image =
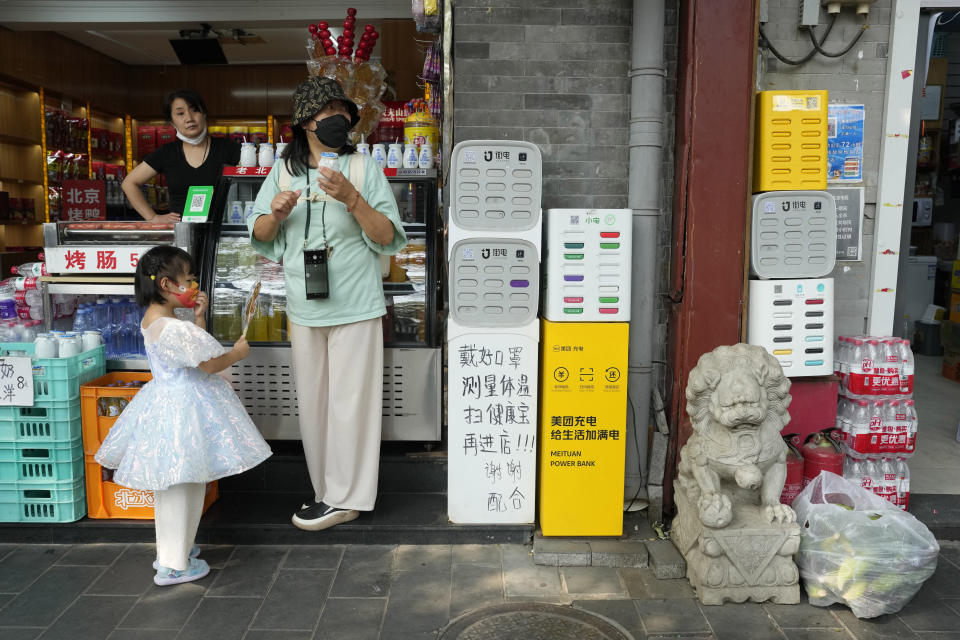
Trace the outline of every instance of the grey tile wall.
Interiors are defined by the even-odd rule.
[[[802,66],[788,66],[766,53],[759,67],[758,84],[761,89],[828,89],[830,103],[865,104],[863,182],[859,185],[865,188],[865,215],[863,241],[863,260],[857,263],[839,262],[831,275],[835,280],[837,311],[835,318],[835,332],[840,336],[864,333],[870,295],[869,291],[874,249],[873,219],[876,211],[877,188],[883,125],[887,59],[890,38],[891,0],[879,0],[871,6],[867,22],[869,27],[855,47],[842,58],[828,58],[818,55]],[[810,50],[809,34],[797,28],[797,11],[801,0],[777,0],[769,5],[769,22],[765,29],[768,36],[782,54],[799,58]],[[824,48],[829,51],[838,51],[855,36],[861,23],[850,10],[841,12]],[[824,12],[818,33],[824,32],[826,20]]]
[[[540,148],[544,163],[543,207],[623,208],[627,206],[629,141],[630,43],[632,24],[632,0],[457,0],[454,11],[454,143],[471,139],[517,139],[532,142]],[[657,260],[657,308],[654,359],[664,361],[667,312],[662,300],[668,289],[673,196],[678,0],[666,0],[664,55],[667,67],[666,94],[664,98],[663,174]],[[656,384],[663,389],[664,367],[656,367]]]

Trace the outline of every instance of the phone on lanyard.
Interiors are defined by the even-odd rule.
[[[329,294],[327,255],[326,248],[318,250],[304,250],[304,273],[306,292],[306,298],[310,300],[328,298]]]

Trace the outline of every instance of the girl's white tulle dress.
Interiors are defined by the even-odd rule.
[[[201,363],[224,354],[226,350],[208,333],[191,322],[170,318],[160,318],[144,329],[145,347],[153,377],[133,398],[118,418],[95,456],[96,461],[105,467],[115,469],[114,481],[126,487],[145,490],[162,490],[181,483],[204,483],[253,468],[271,455],[271,449],[264,440],[231,386],[218,375],[210,375],[197,368]]]

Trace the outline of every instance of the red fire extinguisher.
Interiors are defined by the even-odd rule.
[[[788,449],[786,461],[787,469],[787,473],[786,478],[780,499],[781,504],[790,505],[803,488],[804,463],[804,459],[799,448],[800,439],[798,434],[789,434],[782,437]]]
[[[804,487],[824,470],[843,476],[844,455],[838,444],[830,433],[836,430],[831,428],[810,434],[801,450],[804,460],[803,483]]]

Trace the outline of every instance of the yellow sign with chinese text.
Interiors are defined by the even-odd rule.
[[[539,520],[543,536],[620,536],[623,532],[623,494],[626,430],[628,339],[628,323],[572,323],[541,320],[541,390],[539,480]]]

